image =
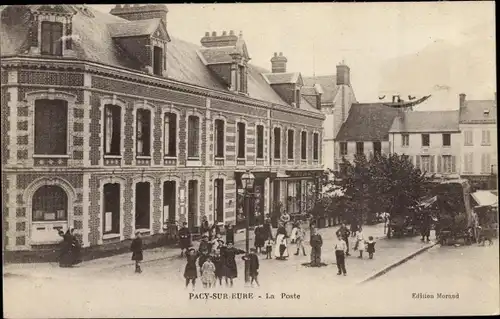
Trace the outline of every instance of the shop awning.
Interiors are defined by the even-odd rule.
[[[477,191],[471,194],[471,195],[474,200],[478,205],[476,206],[489,206],[498,205],[498,197],[489,191]]]

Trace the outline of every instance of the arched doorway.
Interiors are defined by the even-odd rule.
[[[32,197],[32,224],[33,224],[31,240],[35,243],[47,243],[59,240],[58,230],[66,231],[68,228],[68,196],[64,189],[56,185],[43,185],[36,190]]]

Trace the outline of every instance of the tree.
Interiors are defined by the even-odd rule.
[[[344,200],[343,207],[345,211],[344,217],[345,221],[360,223],[371,219],[375,213],[388,212],[392,218],[403,218],[412,214],[412,207],[416,205],[421,197],[425,194],[426,185],[433,177],[426,177],[419,169],[415,167],[406,155],[390,154],[392,155],[376,155],[368,161],[364,155],[356,155],[352,163],[343,158],[340,165],[341,169],[337,174],[335,179],[331,179],[327,182],[341,188],[344,193]],[[325,196],[332,196],[326,192]]]

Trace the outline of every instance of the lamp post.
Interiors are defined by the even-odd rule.
[[[249,251],[249,229],[250,225],[249,221],[250,211],[250,207],[249,203],[251,194],[254,185],[255,177],[248,169],[241,177],[245,192],[244,194],[245,206],[245,213],[246,223],[245,234],[246,254],[248,257]],[[249,281],[249,262],[248,258],[245,258],[245,282],[248,283]]]

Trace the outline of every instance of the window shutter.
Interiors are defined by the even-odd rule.
[[[441,173],[442,169],[441,170],[442,163],[441,158],[442,160],[442,156],[437,156],[437,173]]]
[[[415,163],[416,168],[421,169],[420,164],[420,157],[421,157],[420,155],[416,155],[416,165]]]
[[[456,156],[452,156],[452,161],[451,165],[452,165],[451,169],[452,173],[455,173],[456,171]]]
[[[436,156],[432,155],[430,157],[430,172],[433,173],[435,172],[434,163],[434,157]]]

